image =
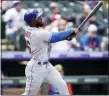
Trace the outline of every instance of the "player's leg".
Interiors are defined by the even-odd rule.
[[[38,69],[40,68],[37,68],[35,64],[28,64],[28,67],[27,65],[25,72],[27,80],[26,78],[26,84],[25,93],[21,95],[34,96],[36,96],[41,85],[45,77],[45,76],[44,72],[45,74],[44,70],[39,69],[41,70]]]
[[[60,95],[70,95],[68,90],[66,82],[65,82],[60,74],[56,69],[57,68],[53,67],[50,63],[51,68],[52,66],[52,71],[49,72],[46,78],[46,79],[48,82],[49,83],[53,86],[58,89]]]

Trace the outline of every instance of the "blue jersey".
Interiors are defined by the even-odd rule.
[[[96,48],[99,48],[100,44],[100,38],[97,34],[92,40],[88,35],[87,33],[86,35],[84,35],[80,41],[80,46],[81,50],[84,50],[84,46],[86,46],[90,48],[94,48],[92,49]]]

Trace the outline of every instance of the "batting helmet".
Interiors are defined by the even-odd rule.
[[[24,20],[29,26],[34,18],[35,19],[37,20],[43,13],[42,10],[37,10],[39,9],[35,10],[37,9],[29,9],[29,11],[28,9],[24,15]]]

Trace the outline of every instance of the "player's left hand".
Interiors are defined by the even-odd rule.
[[[65,39],[69,41],[71,40],[76,36],[78,32],[77,33],[77,28],[72,28],[72,34],[68,37]]]

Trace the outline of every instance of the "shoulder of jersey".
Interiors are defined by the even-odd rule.
[[[32,33],[32,31],[39,32],[41,30],[37,28],[32,28],[28,26],[27,27],[25,30],[31,31]]]
[[[11,8],[6,11],[8,12],[12,12],[12,14],[15,10],[15,8]]]

